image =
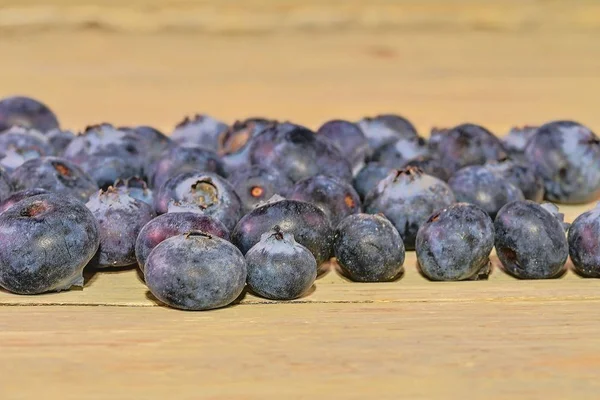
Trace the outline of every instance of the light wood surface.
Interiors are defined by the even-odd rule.
[[[40,97],[56,110],[64,127],[78,130],[91,123],[152,124],[168,132],[185,114],[204,111],[228,122],[255,114],[298,121],[315,128],[327,118],[357,119],[366,114],[393,112],[405,114],[426,134],[431,127],[470,121],[484,124],[501,135],[514,124],[537,123],[559,118],[573,118],[600,132],[600,12],[595,1],[536,1],[479,2],[466,0],[387,2],[253,1],[246,2],[178,1],[170,8],[157,0],[123,2],[4,0],[0,2],[0,97],[18,93]],[[487,282],[429,283],[416,272],[414,254],[408,252],[405,276],[394,284],[358,284],[345,281],[332,272],[317,281],[312,295],[290,303],[270,302],[248,295],[233,307],[205,313],[180,312],[156,305],[133,269],[91,275],[84,290],[30,297],[0,292],[0,399],[473,399],[598,399],[600,390],[600,282],[569,274],[552,281],[516,281],[496,269]],[[569,222],[593,204],[562,208]]]

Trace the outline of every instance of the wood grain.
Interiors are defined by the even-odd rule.
[[[119,124],[152,124],[168,132],[187,113],[206,112],[229,122],[254,114],[298,121],[315,128],[329,117],[356,119],[366,114],[397,111],[412,119],[425,135],[431,127],[468,121],[484,124],[501,135],[514,124],[537,123],[559,118],[572,118],[600,131],[600,42],[597,4],[592,1],[486,1],[359,2],[281,1],[217,2],[180,0],[167,9],[159,0],[121,2],[4,0],[0,2],[0,97],[21,92],[41,98],[56,110],[64,127],[78,130],[91,123],[109,121]],[[429,283],[416,272],[414,253],[408,253],[404,278],[388,284],[352,284],[331,273],[317,281],[312,295],[290,303],[264,301],[248,294],[236,306],[205,313],[182,312],[161,307],[151,299],[135,270],[91,274],[84,290],[30,297],[0,292],[0,399],[320,399],[478,399],[598,399],[600,366],[600,281],[580,278],[570,272],[560,279],[548,281],[516,281],[496,269],[488,282]],[[569,221],[594,205],[561,208]]]

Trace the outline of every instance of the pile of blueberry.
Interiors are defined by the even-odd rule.
[[[405,250],[416,250],[420,273],[430,280],[443,281],[486,279],[490,272],[489,256],[494,247],[506,273],[521,279],[545,279],[561,276],[570,253],[576,272],[585,277],[600,277],[600,207],[579,216],[569,228],[554,203],[587,203],[600,195],[600,141],[592,131],[577,122],[557,121],[537,127],[514,128],[502,141],[480,125],[463,124],[450,129],[433,129],[429,141],[420,136],[410,122],[398,115],[382,115],[353,122],[336,120],[327,122],[315,132],[295,123],[253,118],[227,125],[203,114],[183,120],[169,137],[149,126],[117,127],[106,123],[89,127],[77,135],[60,129],[56,115],[45,105],[28,97],[12,97],[0,100],[0,287],[16,294],[35,294],[83,286],[83,269],[138,265],[153,296],[169,306],[190,310],[213,309],[231,304],[246,289],[267,299],[290,300],[307,294],[327,262],[335,256],[342,275],[356,282],[380,282],[396,280],[404,273]]]

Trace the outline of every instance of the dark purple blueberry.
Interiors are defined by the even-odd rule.
[[[417,131],[413,124],[401,116],[389,114],[385,114],[372,117],[365,117],[357,123],[367,139],[372,153],[381,147],[387,144],[392,143],[400,139],[404,139],[413,138],[418,136]]]
[[[404,271],[405,250],[402,238],[391,222],[381,215],[355,214],[344,219],[337,227],[335,234],[334,253],[344,275],[353,281],[362,282],[385,282],[397,279]]]
[[[525,199],[534,201],[540,203],[543,201],[544,193],[544,184],[542,179],[534,173],[533,169],[526,163],[509,159],[505,159],[495,162],[487,162],[484,166],[491,171],[499,175],[521,190]]]
[[[136,239],[142,227],[156,216],[151,206],[111,187],[105,191],[101,191],[90,198],[86,205],[96,218],[99,224],[100,242],[97,258],[98,267],[117,267],[130,265],[136,263],[135,250]]]
[[[433,212],[447,207],[455,202],[455,197],[450,188],[444,181],[424,173],[420,169],[412,167],[399,170],[394,170],[371,191],[364,202],[366,212],[370,214],[381,213],[392,222],[402,238],[406,249],[410,250],[414,249],[416,236],[419,228]]]
[[[227,124],[219,121],[207,115],[197,114],[191,118],[187,117],[176,126],[170,137],[176,143],[185,143],[198,145],[212,151],[216,152],[219,147],[219,138],[228,128]]]
[[[16,168],[26,161],[32,159],[52,155],[53,151],[46,137],[40,132],[36,130],[14,126],[0,134],[0,148],[4,153],[4,157],[0,160],[0,164],[6,168],[12,170]],[[6,158],[7,152],[15,152],[19,157],[14,158]],[[16,161],[20,159],[20,164]]]
[[[440,135],[439,143],[437,145],[437,154],[444,168],[451,174],[466,166],[475,165],[482,165],[488,161],[499,160],[506,157],[506,153],[500,140],[493,135],[490,131],[478,125],[472,124],[462,124]]]
[[[227,181],[215,174],[193,171],[176,175],[167,181],[154,197],[154,208],[158,214],[176,211],[169,208],[169,202],[177,206],[184,206],[179,210],[189,211],[211,216],[222,222],[228,229],[232,229],[242,216],[241,202],[233,187]]]
[[[158,160],[149,167],[148,174],[148,184],[157,192],[168,179],[180,173],[194,171],[202,171],[214,173],[224,176],[225,172],[222,164],[216,153],[199,146],[184,144],[183,145],[173,146],[162,153]]]
[[[72,132],[67,130],[53,129],[53,130],[46,132],[45,135],[52,150],[52,155],[57,156],[62,156],[65,150],[74,139],[75,139],[76,135]]]
[[[357,124],[348,121],[340,120],[331,120],[322,125],[316,133],[326,138],[332,142],[339,150],[345,159],[349,161],[353,169],[358,168],[362,166],[369,151],[369,144],[364,134]]]
[[[598,203],[595,208],[580,215],[574,220],[569,229],[568,236],[569,252],[574,269],[581,276],[593,278],[600,278],[600,203]]]
[[[232,242],[245,254],[258,242],[263,234],[278,226],[294,236],[296,241],[311,251],[319,266],[330,259],[332,248],[333,232],[327,216],[316,206],[305,201],[285,200],[270,202],[258,207],[247,214],[239,221],[232,233]]]
[[[278,170],[257,165],[235,171],[229,176],[228,181],[232,184],[242,203],[243,207],[243,212],[247,213],[256,207],[256,205],[269,199],[274,195],[278,195],[285,196],[288,191],[293,187],[293,182],[285,175]]]
[[[484,166],[475,165],[463,168],[454,174],[448,183],[456,197],[457,201],[474,204],[478,206],[488,213],[492,219],[495,218],[497,212],[506,204],[510,202],[524,199],[523,194],[519,188],[514,185],[508,180]]]
[[[389,174],[393,169],[376,162],[368,162],[358,173],[354,178],[353,185],[362,200],[376,187],[379,182],[389,175]]]
[[[142,125],[143,126],[129,127],[119,127],[118,129],[123,131],[132,132],[143,142],[146,150],[144,157],[144,171],[146,171],[151,164],[157,160],[164,151],[174,145],[171,139],[155,128]]]
[[[152,294],[159,300],[169,306],[185,310],[207,310],[226,306],[236,300],[243,290],[245,285],[247,273],[246,261],[238,249],[226,240],[200,232],[192,232],[184,235],[178,235],[165,240],[156,246],[149,255],[144,272],[145,281]]]
[[[247,167],[250,163],[249,147],[248,143],[252,137],[257,135],[269,126],[278,125],[277,121],[260,118],[251,118],[241,121],[237,121],[226,131],[222,134],[219,147],[219,152],[222,156],[222,161],[228,174],[231,174]]]
[[[298,298],[307,293],[312,286],[317,276],[317,265],[313,254],[305,247],[295,241],[294,236],[287,232],[283,232],[279,226],[275,226],[272,230],[261,235],[260,241],[251,248],[245,255],[247,266],[247,283],[251,290],[258,295],[265,298],[275,300],[292,300]]]
[[[535,173],[544,180],[546,200],[570,204],[584,203],[595,200],[600,194],[600,140],[590,129],[576,122],[570,121],[554,121],[541,126],[528,142],[525,154]]]
[[[420,169],[427,174],[438,178],[444,181],[448,181],[450,179],[450,175],[448,171],[442,166],[441,162],[438,158],[431,156],[421,156],[408,161],[404,167],[410,167],[408,166],[416,167]]]
[[[524,153],[529,140],[537,131],[538,127],[534,126],[524,126],[520,127],[513,127],[506,136],[502,138],[503,145],[510,157],[517,160],[524,161],[525,157]]]
[[[0,166],[0,202],[2,202],[6,200],[10,195],[12,191],[11,185],[11,181],[8,174],[4,168]]]
[[[15,204],[24,199],[42,194],[47,194],[52,192],[47,190],[39,188],[33,188],[35,189],[30,189],[17,192],[12,194],[2,201],[0,203],[0,214],[6,210],[11,207]],[[0,200],[2,197],[0,194]]]
[[[248,144],[249,148],[250,161],[251,165],[260,165],[274,168],[283,172],[294,182],[319,174],[331,176],[350,182],[352,178],[351,165],[344,158],[336,146],[327,139],[303,127],[289,123],[283,123],[268,128],[252,138]]]
[[[325,213],[329,219],[333,228],[342,220],[349,215],[357,213],[361,211],[361,204],[359,196],[350,184],[332,177],[321,175],[317,175],[297,182],[293,188],[288,193],[287,198],[311,203],[315,205]]]
[[[149,189],[147,183],[142,178],[138,177],[134,177],[127,179],[123,180],[119,179],[114,184],[115,189],[136,199],[144,202],[152,206],[153,206],[153,191]]]
[[[99,229],[92,213],[76,199],[56,194],[43,194],[24,199],[0,214],[0,286],[11,292],[19,294],[37,294],[46,292],[67,290],[73,286],[83,286],[82,271],[97,251],[99,243]]]
[[[541,205],[531,201],[515,201],[504,206],[498,213],[495,220],[495,240],[496,252],[506,272],[519,279],[547,279],[559,276],[564,272],[565,264],[569,254],[567,239],[565,233],[565,226],[556,206],[548,203]]]
[[[490,272],[490,265],[489,256],[494,246],[494,225],[488,214],[476,205],[464,203],[457,203],[435,213],[421,226],[417,235],[416,244],[416,251],[419,269],[424,276],[433,281],[452,281],[482,279],[487,279]]]
[[[19,96],[14,96],[0,100],[0,132],[14,126],[22,126],[28,128],[36,129],[42,132],[50,131],[59,127],[59,123],[54,113],[44,104],[35,99]]]
[[[396,169],[404,167],[409,161],[418,157],[429,156],[429,148],[425,139],[421,137],[413,137],[411,138],[400,139],[394,142],[385,145],[376,150],[371,158],[372,161],[376,161],[391,168],[396,168]]]
[[[86,203],[90,196],[98,191],[98,187],[94,179],[87,174],[76,165],[68,160],[56,157],[42,157],[27,161],[13,172],[11,176],[14,191],[19,191],[36,188],[41,188],[56,193],[72,196]]]
[[[219,221],[211,217],[190,212],[175,212],[161,215],[148,222],[139,232],[136,242],[135,252],[139,267],[143,271],[148,256],[154,247],[163,241],[174,236],[184,234],[191,231],[200,231],[229,241],[229,232],[225,226]]]

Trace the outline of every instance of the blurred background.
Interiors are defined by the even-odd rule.
[[[330,118],[358,119],[364,115],[391,112],[409,117],[426,136],[432,126],[449,126],[468,121],[482,124],[502,135],[513,125],[534,124],[557,118],[575,119],[598,131],[600,127],[600,1],[543,0],[408,0],[404,1],[364,0],[174,0],[170,1],[152,0],[0,0],[0,97],[16,94],[31,95],[47,103],[58,115],[64,127],[78,130],[89,124],[105,121],[117,124],[150,124],[169,132],[184,115],[202,111],[227,122],[252,115],[294,120],[314,128]]]

